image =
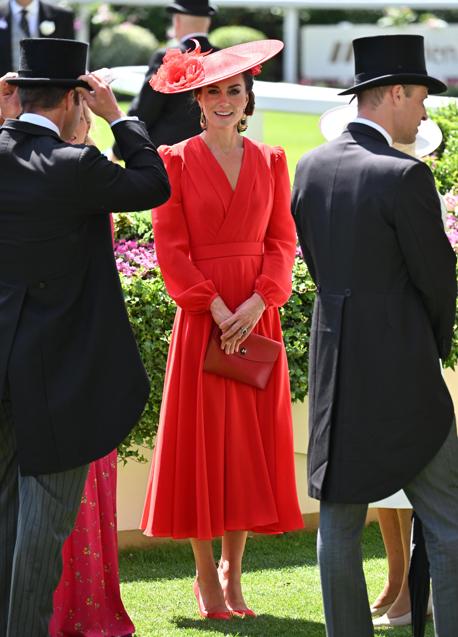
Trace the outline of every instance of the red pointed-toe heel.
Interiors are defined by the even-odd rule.
[[[199,613],[202,618],[218,620],[230,620],[232,616],[231,612],[227,611],[227,612],[222,611],[218,612],[209,612],[204,609],[201,598],[199,586],[197,580],[194,580],[193,588],[194,594],[196,598]]]
[[[257,614],[252,610],[248,608],[244,609],[230,609],[230,613],[231,612],[233,616],[240,618],[251,617],[256,618]]]

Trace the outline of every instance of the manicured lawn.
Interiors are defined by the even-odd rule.
[[[279,145],[285,148],[288,160],[291,179],[293,179],[296,164],[301,155],[319,145],[324,141],[318,126],[319,116],[315,115],[289,114],[273,112],[265,112],[264,117],[264,141],[271,145]],[[103,120],[95,119],[91,134],[96,144],[102,151],[111,146],[113,139],[110,128]],[[127,111],[128,104],[121,103],[123,110]]]
[[[156,545],[150,550],[134,550],[121,552],[120,565],[123,601],[137,628],[136,637],[220,637],[224,635],[238,637],[325,637],[319,579],[315,553],[316,533],[298,533],[271,537],[258,537],[249,539],[246,553],[244,583],[246,599],[249,605],[259,613],[258,619],[234,619],[229,622],[210,621],[199,618],[192,591],[193,565],[191,549],[187,543],[168,543]],[[383,585],[386,572],[386,562],[378,525],[372,524],[364,533],[365,568],[370,599],[374,599]],[[410,637],[412,631],[409,627],[397,629],[377,629],[376,637]],[[426,637],[433,637],[432,623],[428,623]]]
[[[291,180],[294,178],[295,167],[298,161],[303,154],[324,142],[324,140],[319,129],[319,116],[306,114],[291,114],[272,112],[267,112],[264,116],[264,140],[267,144],[274,145],[279,145],[285,148],[287,156]]]

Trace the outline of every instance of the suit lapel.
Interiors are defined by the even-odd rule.
[[[1,69],[7,72],[12,70],[11,39],[11,16],[9,4],[8,2],[0,2],[0,19],[3,25],[6,23],[5,28],[0,28],[0,51]]]
[[[38,30],[38,37],[50,37],[43,34],[42,36],[40,29],[40,25],[41,25],[43,21],[48,20],[50,19],[48,13],[48,9],[47,5],[46,5],[41,2],[39,2],[38,24],[37,26]]]
[[[52,10],[51,6],[43,2],[39,2],[38,28],[38,37],[48,38],[51,37],[56,37],[55,33],[47,34],[42,34],[40,30],[40,26],[43,21],[51,21],[55,23],[55,19]]]

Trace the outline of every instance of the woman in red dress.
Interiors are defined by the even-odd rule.
[[[106,456],[91,463],[74,529],[64,544],[62,553],[63,570],[60,582],[54,594],[53,605],[53,615],[50,621],[49,632],[51,637],[131,637],[135,630],[121,600],[119,581],[116,511],[117,451],[114,450]],[[83,104],[81,123],[70,142],[92,144],[88,136],[91,120],[90,110]]]
[[[198,51],[183,54],[170,50],[152,84],[156,89],[171,92],[193,89],[202,111],[203,134],[161,150],[173,191],[168,203],[153,211],[153,225],[158,259],[168,291],[178,307],[173,329],[166,374],[160,423],[141,527],[147,535],[191,539],[196,565],[195,592],[201,616],[228,619],[232,614],[255,615],[245,604],[241,587],[241,567],[247,532],[279,533],[303,527],[296,493],[288,367],[283,346],[265,390],[202,371],[211,330],[215,323],[222,329],[221,345],[228,355],[236,351],[251,332],[283,342],[278,308],[290,298],[296,239],[290,208],[290,188],[285,152],[239,135],[246,127],[246,117],[254,111],[253,75],[260,71],[259,65],[283,47],[277,40],[238,45],[203,57]],[[214,562],[212,538],[222,536],[222,555],[217,569]]]

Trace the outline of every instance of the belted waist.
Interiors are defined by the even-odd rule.
[[[191,248],[192,261],[196,261],[226,257],[249,256],[262,256],[264,253],[264,242],[235,242],[233,243],[212,244],[203,246],[196,246]]]

